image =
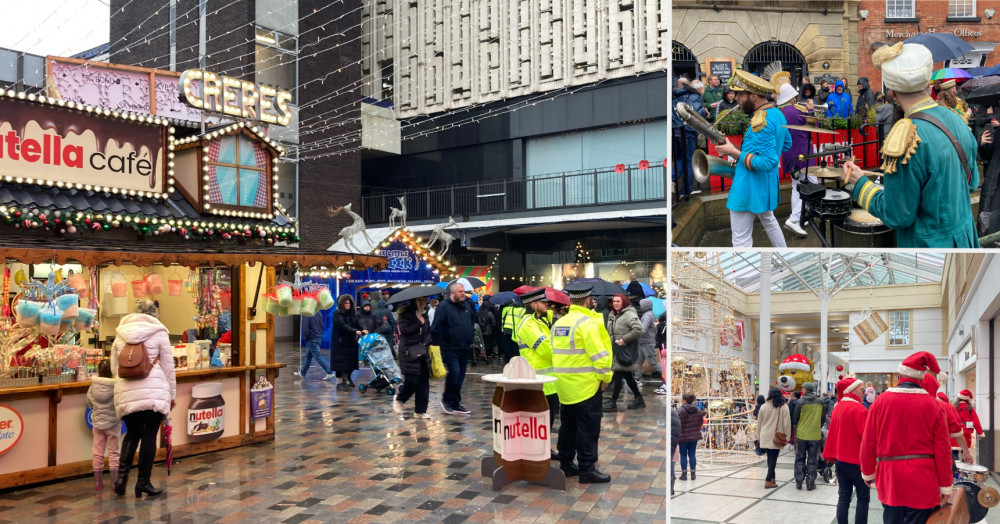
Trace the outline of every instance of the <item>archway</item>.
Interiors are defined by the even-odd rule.
[[[763,42],[750,49],[743,61],[743,69],[754,74],[760,74],[767,65],[775,61],[781,61],[783,70],[788,71],[791,75],[792,85],[797,87],[801,85],[803,78],[808,78],[808,66],[802,53],[789,43],[780,42]]]
[[[684,45],[676,41],[672,41],[672,68],[673,76],[676,77],[683,75],[692,80],[698,79],[701,74],[700,66],[696,57],[692,51]]]

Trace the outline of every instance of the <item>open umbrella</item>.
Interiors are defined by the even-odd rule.
[[[995,106],[1000,105],[1000,82],[980,87],[971,92],[966,98],[966,102],[970,104],[979,104],[985,106]]]
[[[419,298],[433,296],[441,294],[442,290],[436,286],[421,285],[423,286],[412,286],[401,291],[392,296],[386,303],[394,304]]]
[[[949,68],[940,69],[934,72],[931,78],[932,82],[938,80],[945,81],[953,79],[957,81],[961,81],[972,78],[972,75],[964,69],[958,68]]]
[[[599,278],[582,278],[569,283],[567,286],[577,283],[589,283],[593,285],[591,294],[598,296],[605,296],[609,297],[618,294],[624,294],[623,289],[618,285]]]
[[[516,292],[506,291],[504,292],[500,292],[490,298],[490,303],[501,307],[513,304],[520,306],[521,302]]]
[[[643,283],[639,283],[642,289],[644,297],[656,296],[656,292],[652,288],[650,285]],[[621,289],[627,289],[628,284],[623,284]]]
[[[933,62],[939,62],[960,57],[974,48],[967,42],[951,33],[920,33],[904,41],[904,43],[923,45],[931,51]]]
[[[651,300],[653,307],[652,311],[654,315],[658,317],[666,312],[665,304],[664,300],[656,297],[650,297],[649,300]]]
[[[996,66],[970,68],[966,70],[973,78],[977,78],[987,76],[1000,75],[1000,65],[994,65]]]
[[[551,287],[545,287],[545,300],[555,303],[563,305],[570,305],[570,299],[568,294],[564,291],[555,289]]]
[[[982,76],[974,78],[963,83],[961,87],[964,91],[971,92],[981,87],[997,83],[1000,83],[1000,76],[994,75]]]
[[[523,285],[514,289],[513,292],[518,295],[521,295],[528,292],[533,290],[538,289],[537,287],[525,285]]]

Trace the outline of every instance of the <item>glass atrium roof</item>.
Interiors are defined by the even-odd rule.
[[[821,288],[825,273],[826,286],[831,289],[839,287],[857,287],[940,282],[946,255],[938,253],[908,253],[902,252],[880,253],[854,253],[778,252],[762,254],[772,256],[772,291],[798,291]],[[760,272],[761,252],[718,253],[726,280],[748,293],[760,292]],[[828,271],[821,271],[821,258]],[[870,265],[872,270],[858,277]]]

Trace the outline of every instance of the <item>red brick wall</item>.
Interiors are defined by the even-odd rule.
[[[886,4],[885,0],[862,0],[858,7],[859,11],[868,10],[867,18],[858,22],[858,72],[857,77],[848,78],[852,84],[856,83],[858,77],[867,76],[874,90],[881,91],[881,74],[871,62],[871,54],[879,43],[893,44],[905,40],[909,36],[893,37],[887,35],[887,30],[899,33],[923,33],[932,32],[956,34],[968,42],[1000,42],[1000,0],[977,0],[975,8],[980,21],[964,22],[948,22],[949,0],[917,0],[915,9],[917,22],[885,22]],[[986,67],[1000,63],[1000,46],[987,55]],[[993,9],[998,12],[989,20],[984,13],[985,9]],[[966,32],[981,32],[979,36],[962,36]],[[935,70],[944,66],[943,61],[934,64]]]

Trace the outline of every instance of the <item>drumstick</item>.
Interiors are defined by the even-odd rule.
[[[877,177],[885,175],[879,172],[863,170],[859,168],[863,175],[869,177]],[[853,156],[844,159],[845,163],[848,162],[854,163],[855,159]],[[844,183],[847,184],[849,179],[850,173],[846,173],[845,176]]]

